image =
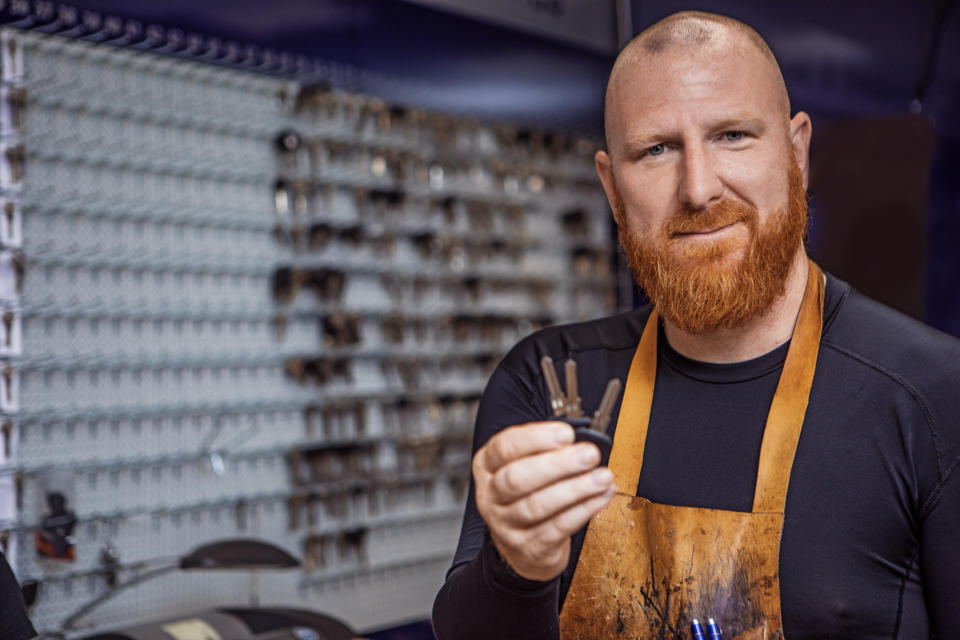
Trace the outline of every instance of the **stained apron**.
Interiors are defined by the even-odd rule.
[[[689,640],[691,619],[712,617],[718,622],[726,640],[783,639],[778,568],[787,487],[816,365],[822,324],[824,280],[821,270],[810,260],[807,285],[779,381],[768,415],[761,447],[752,512],[743,512],[656,504],[635,495],[641,467],[656,378],[658,321],[655,308],[651,313],[631,363],[609,463],[617,490],[609,504],[591,519],[560,617],[560,637],[564,640],[594,640],[610,638]]]

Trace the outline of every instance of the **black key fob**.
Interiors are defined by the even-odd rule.
[[[561,417],[553,419],[565,422],[574,427],[575,431],[575,442],[590,442],[596,445],[600,449],[601,455],[601,459],[600,466],[607,466],[612,446],[612,441],[609,435],[594,430],[590,428],[591,419],[586,417],[573,418]]]

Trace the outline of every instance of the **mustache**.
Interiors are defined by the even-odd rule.
[[[678,234],[692,233],[715,229],[739,222],[745,222],[754,227],[760,218],[757,209],[745,203],[725,199],[708,208],[695,210],[687,208],[682,208],[672,215],[664,228],[664,233],[668,238]]]

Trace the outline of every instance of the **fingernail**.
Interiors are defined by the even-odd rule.
[[[554,432],[554,438],[557,443],[564,444],[571,443],[574,439],[573,429],[568,425],[560,425]]]
[[[595,484],[602,486],[609,484],[613,478],[612,472],[607,468],[596,469],[592,474],[592,479]]]
[[[578,453],[578,459],[582,464],[587,465],[596,463],[598,460],[598,449],[592,445],[582,446],[582,450]]]

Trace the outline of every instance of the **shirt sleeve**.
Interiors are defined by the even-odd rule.
[[[484,523],[477,510],[471,481],[462,528],[456,553],[445,583],[434,600],[433,623],[438,640],[480,640],[497,639],[552,640],[559,636],[558,617],[559,578],[546,582],[528,580],[514,573],[501,558],[490,540]],[[540,391],[501,364],[491,377],[480,403],[475,428],[473,449],[474,453],[493,435],[505,427],[545,419],[545,404]]]
[[[34,638],[37,634],[27,616],[20,587],[4,556],[0,552],[0,638],[7,640],[26,640],[30,638]]]
[[[953,462],[944,479],[928,500],[921,519],[920,560],[923,588],[931,618],[931,627],[936,638],[954,638],[960,626],[960,610],[957,606],[957,577],[960,573],[960,547],[957,542],[960,537],[960,458]]]

